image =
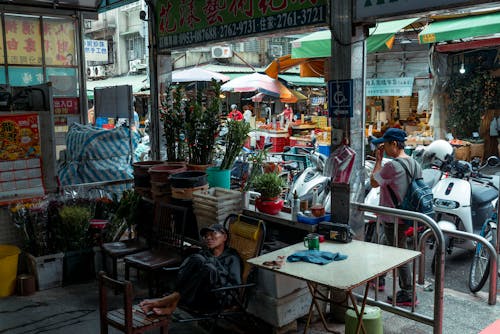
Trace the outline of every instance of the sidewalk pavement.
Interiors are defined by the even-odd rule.
[[[97,283],[93,281],[88,283],[72,285],[37,292],[30,296],[12,296],[0,299],[0,333],[11,334],[33,334],[38,333],[61,334],[86,334],[99,333],[98,291]],[[500,318],[500,305],[491,306],[487,304],[487,292],[480,292],[476,295],[462,293],[445,288],[444,303],[444,315],[443,334],[476,334]],[[428,326],[384,311],[382,317],[385,334],[394,334],[409,333],[413,334],[432,333],[432,328]],[[419,303],[417,307],[417,312],[432,316],[433,312],[433,297],[434,293],[429,286],[424,287],[418,286],[417,290]],[[202,334],[207,332],[193,323],[183,324],[173,323],[170,329],[170,334]],[[250,329],[243,324],[239,324],[237,328],[221,330],[216,329],[214,333],[257,333],[256,329]],[[309,333],[316,334],[326,333],[321,323],[317,320],[313,325]],[[301,318],[295,328],[291,327],[289,333],[303,332],[305,319]],[[344,334],[344,325],[332,323],[333,328]],[[258,330],[259,334],[270,333],[274,331],[266,326]],[[112,296],[112,302],[117,307],[121,301],[120,296]],[[138,299],[142,299],[141,295],[145,296],[146,288],[138,289]],[[379,294],[379,299],[385,300],[386,296],[384,292]],[[110,328],[109,334],[119,333]],[[391,289],[392,284],[388,283],[386,289]]]

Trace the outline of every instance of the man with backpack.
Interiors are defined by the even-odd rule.
[[[379,205],[394,208],[399,208],[405,197],[413,179],[417,179],[422,177],[422,172],[418,163],[411,157],[406,154],[404,150],[406,135],[404,131],[398,128],[388,128],[381,138],[373,139],[371,143],[378,146],[376,152],[376,162],[372,173],[370,179],[371,186],[375,188],[381,186],[380,193]],[[377,219],[383,223],[387,244],[402,248],[406,248],[406,230],[411,226],[406,224],[403,220],[390,216],[379,215]],[[412,306],[413,302],[412,298],[413,282],[409,263],[398,268],[399,284],[401,290],[398,291],[396,297],[396,305],[401,306]],[[393,159],[387,162],[382,166],[382,161],[384,154],[388,157]],[[397,220],[397,238],[395,234],[395,220]],[[392,302],[392,296],[388,296],[388,301]],[[419,301],[415,300],[415,306]]]

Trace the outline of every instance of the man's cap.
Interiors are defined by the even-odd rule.
[[[212,224],[211,226],[205,227],[200,230],[200,236],[202,236],[202,237],[209,232],[221,232],[227,235],[228,233],[228,232],[225,227],[221,224]]]
[[[387,129],[383,136],[380,138],[373,139],[371,142],[376,145],[379,144],[387,142],[395,141],[400,142],[405,142],[407,136],[406,132],[398,128],[390,128],[388,129]]]
[[[232,104],[231,107],[231,109],[237,109],[237,105],[236,104]]]

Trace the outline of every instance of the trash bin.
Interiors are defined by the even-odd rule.
[[[17,273],[18,262],[18,258],[20,253],[20,249],[18,247],[9,245],[0,245],[0,297],[4,297],[9,296],[13,294],[15,290]]]

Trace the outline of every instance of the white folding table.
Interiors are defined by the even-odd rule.
[[[314,305],[320,315],[321,319],[326,330],[334,332],[328,326],[321,309],[318,304],[318,300],[324,300],[325,298],[318,289],[318,286],[325,286],[345,291],[352,303],[358,317],[357,334],[361,328],[365,332],[362,319],[369,288],[369,281],[403,264],[411,261],[419,256],[421,252],[366,242],[354,240],[349,243],[341,243],[326,241],[320,244],[320,250],[347,255],[347,259],[339,261],[334,261],[324,265],[320,265],[306,262],[286,262],[286,258],[298,251],[307,250],[301,242],[248,260],[248,262],[262,268],[303,280],[307,282],[312,298],[308,319],[304,332],[306,334],[311,318]],[[355,287],[365,285],[365,291],[360,310],[352,292]],[[281,258],[285,260],[280,269],[263,264],[266,262],[275,261]]]

